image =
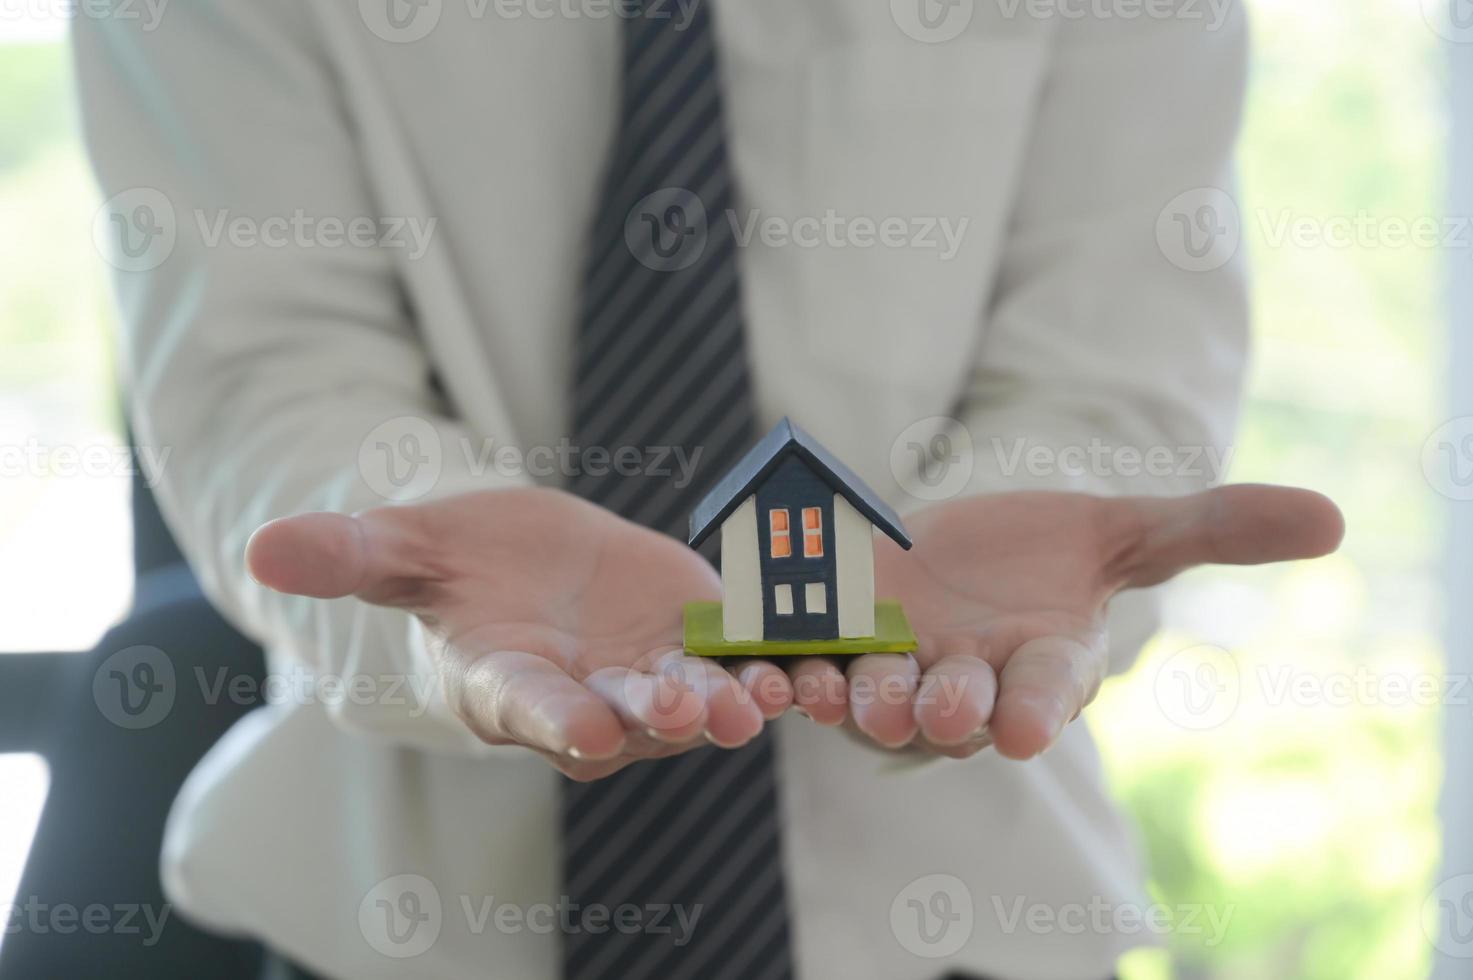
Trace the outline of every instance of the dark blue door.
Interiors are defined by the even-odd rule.
[[[838,636],[833,519],[833,489],[796,455],[789,455],[756,490],[757,519],[763,595],[764,635],[767,639],[830,639]]]

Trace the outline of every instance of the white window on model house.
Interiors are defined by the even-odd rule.
[[[807,613],[820,615],[826,613],[826,585],[822,582],[810,582],[805,585],[805,608]]]
[[[775,610],[778,615],[792,615],[794,611],[792,588],[790,584],[779,584],[774,587]]]

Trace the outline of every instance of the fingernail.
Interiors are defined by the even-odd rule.
[[[862,733],[868,737],[878,745],[888,750],[897,750],[906,746],[912,742],[918,730],[913,730],[898,741],[887,741],[878,736],[875,732],[869,730],[862,722],[858,726]]]
[[[1049,734],[1048,742],[1051,746],[1059,737],[1068,721],[1066,707],[1060,698],[1045,694],[1035,694],[1029,693],[1021,696],[1023,701],[1032,707],[1043,726]]]
[[[566,754],[570,757],[577,760],[585,760],[586,756],[584,752],[575,746],[569,746],[566,751]]]

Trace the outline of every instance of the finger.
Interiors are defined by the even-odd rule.
[[[913,658],[904,655],[872,654],[855,658],[847,673],[850,712],[858,729],[884,747],[894,749],[908,744],[918,731],[913,702],[920,677],[919,666]]]
[[[1112,576],[1127,588],[1155,585],[1192,566],[1208,563],[1247,565],[1316,557],[1335,551],[1344,535],[1344,520],[1337,506],[1326,497],[1309,490],[1277,486],[1245,484],[1218,488],[1201,493],[1175,498],[1125,498],[1104,502],[1116,533],[1123,538]]]
[[[707,696],[707,715],[705,733],[710,741],[723,748],[735,748],[744,745],[760,734],[765,721],[763,712],[736,677],[715,662],[697,657],[682,657],[688,669],[703,671]]]
[[[312,513],[275,520],[257,529],[246,545],[246,562],[249,572],[259,583],[280,592],[317,598],[335,598],[354,595],[368,602],[385,605],[412,605],[434,576],[427,549],[419,543],[413,507],[379,508],[354,516],[332,513]]]
[[[836,726],[843,723],[848,713],[847,685],[844,674],[833,661],[822,657],[803,657],[788,667],[793,689],[793,704],[802,713],[821,725]]]
[[[1105,672],[1104,636],[1081,638],[1062,636],[1048,636],[1026,642],[1010,655],[999,677],[999,690],[988,728],[999,752],[1006,757],[1022,760],[1036,756],[1055,742],[1065,727],[1096,694]]]
[[[583,683],[613,710],[627,730],[640,733],[659,744],[685,743],[700,738],[706,730],[709,698],[712,688],[705,670],[698,664],[691,665],[684,662],[695,659],[674,654],[653,665],[655,669],[650,671],[621,667],[604,668],[589,675]]]
[[[624,726],[605,702],[550,661],[530,653],[506,651],[488,654],[474,661],[459,673],[443,668],[449,703],[478,737],[491,744],[514,743],[577,759],[606,760],[617,757],[625,746]]]
[[[736,668],[736,677],[745,694],[758,708],[764,720],[775,720],[793,704],[793,685],[786,672],[769,661],[752,660]]]
[[[638,759],[626,755],[612,760],[586,761],[567,756],[561,756],[544,752],[539,752],[557,771],[575,782],[586,783],[602,779],[626,768]]]
[[[930,745],[940,747],[958,747],[981,741],[986,737],[997,694],[997,677],[991,666],[980,658],[969,655],[958,655],[941,660],[926,671],[922,678],[915,698],[914,717],[922,735]]]

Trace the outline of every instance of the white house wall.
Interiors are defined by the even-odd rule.
[[[841,638],[870,637],[875,635],[874,606],[875,602],[873,529],[870,521],[853,507],[840,493],[834,497],[834,526],[836,557],[836,584],[839,634]]]
[[[723,586],[723,637],[729,641],[757,641],[763,639],[763,612],[757,512],[755,496],[749,496],[721,525],[721,570]]]

